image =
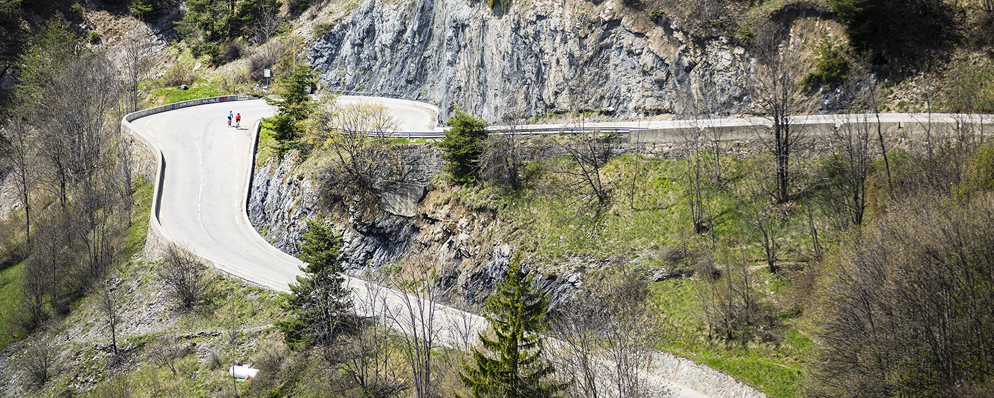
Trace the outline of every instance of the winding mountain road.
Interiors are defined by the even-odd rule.
[[[166,240],[181,245],[225,272],[271,289],[288,292],[288,284],[301,274],[299,260],[276,249],[263,239],[250,224],[246,212],[246,196],[252,169],[255,138],[253,123],[274,113],[274,109],[262,100],[204,104],[149,114],[128,116],[124,124],[156,151],[161,151],[162,167],[161,185],[157,187],[150,229]],[[376,286],[357,279],[349,278],[356,302],[369,314],[385,310],[399,316],[394,328],[409,334],[414,329],[422,328],[423,311],[434,310],[435,323],[430,330],[437,343],[447,346],[465,348],[486,325],[481,317]],[[422,104],[390,99],[343,97],[344,102],[380,102],[401,121],[401,129],[408,131],[440,131],[433,127],[438,111]],[[672,382],[667,375],[646,373],[644,377],[654,386],[668,388],[675,397],[706,397],[702,393]],[[241,113],[243,122],[242,128],[228,127],[225,116],[230,111]],[[552,340],[551,345],[562,344]]]

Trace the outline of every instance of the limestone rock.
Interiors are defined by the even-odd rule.
[[[745,86],[751,65],[745,51],[725,40],[688,41],[680,32],[640,14],[633,16],[611,10],[622,7],[609,1],[596,6],[582,2],[542,2],[513,8],[506,14],[495,13],[483,2],[468,2],[464,0],[415,0],[399,1],[366,0],[313,45],[309,57],[328,87],[434,102],[441,108],[440,120],[447,120],[455,106],[489,121],[495,121],[508,112],[519,112],[528,116],[579,110],[597,110],[619,117],[683,112],[682,98],[701,90],[701,75],[708,74],[715,80],[715,91],[727,114],[740,110],[747,94]]]

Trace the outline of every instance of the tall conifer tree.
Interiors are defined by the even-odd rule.
[[[547,305],[545,294],[533,287],[526,273],[521,270],[520,254],[517,254],[511,264],[506,277],[496,294],[491,296],[485,304],[483,315],[490,325],[495,339],[481,332],[479,336],[484,352],[474,348],[472,352],[476,367],[464,363],[464,372],[460,372],[460,379],[469,388],[475,398],[491,397],[496,398],[539,398],[556,396],[566,386],[547,380],[554,372],[554,368],[541,358],[545,337],[542,333],[547,327],[545,316]]]
[[[344,319],[352,315],[351,293],[342,274],[344,270],[340,255],[342,240],[331,228],[313,220],[308,220],[308,229],[303,235],[305,241],[298,256],[305,264],[301,268],[306,275],[297,277],[297,285],[290,285],[291,293],[287,294],[284,308],[292,313],[292,318],[277,322],[277,326],[283,333],[288,346],[297,347],[315,344],[326,346],[331,345],[346,323]]]

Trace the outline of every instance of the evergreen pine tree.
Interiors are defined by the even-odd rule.
[[[277,108],[277,114],[269,119],[277,140],[282,144],[295,140],[302,136],[303,128],[300,123],[310,115],[313,109],[310,99],[309,90],[316,82],[316,75],[312,68],[291,50],[286,50],[276,68],[275,93],[280,99],[267,99],[269,103]]]
[[[308,220],[308,228],[303,235],[305,243],[301,247],[302,252],[297,256],[306,264],[300,268],[305,272],[305,276],[297,276],[297,284],[290,286],[291,293],[285,295],[284,309],[292,314],[290,318],[277,322],[277,327],[283,332],[286,344],[292,348],[316,344],[326,346],[333,344],[334,340],[344,329],[346,318],[351,316],[352,302],[350,296],[350,290],[342,273],[344,269],[340,258],[341,238],[328,227],[319,222]]]
[[[446,163],[446,170],[451,174],[453,182],[460,183],[470,183],[474,181],[480,156],[483,152],[483,143],[488,136],[485,122],[457,109],[455,115],[447,121],[451,128],[445,132],[445,136],[438,145],[444,150],[442,156]]]
[[[479,338],[486,353],[475,348],[471,351],[476,367],[464,363],[464,372],[460,372],[460,379],[471,391],[474,398],[532,398],[555,397],[566,386],[547,380],[554,372],[554,368],[541,358],[545,337],[541,333],[548,327],[544,316],[547,309],[546,295],[537,288],[533,288],[526,273],[521,270],[520,254],[515,256],[508,270],[508,274],[496,293],[487,300],[483,313],[494,333],[495,340],[480,332]]]

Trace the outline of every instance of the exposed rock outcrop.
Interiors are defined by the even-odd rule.
[[[433,147],[411,146],[402,150],[404,182],[383,183],[381,209],[371,220],[365,209],[343,203],[344,210],[331,220],[343,236],[343,253],[346,257],[346,268],[351,274],[360,275],[367,271],[375,272],[388,265],[406,258],[426,256],[438,272],[440,285],[444,290],[443,300],[450,304],[471,308],[479,307],[502,278],[513,256],[514,248],[500,241],[504,231],[502,221],[491,212],[469,209],[455,201],[445,200],[428,184],[441,170],[441,160]],[[285,253],[296,254],[308,219],[317,215],[318,190],[301,172],[298,153],[290,152],[279,162],[269,160],[254,176],[248,207],[251,221],[264,237]],[[580,284],[578,274],[559,274],[541,275],[540,284],[550,295],[553,309],[561,302],[570,298]]]
[[[317,41],[310,53],[310,60],[321,72],[321,78],[332,88],[376,93],[436,103],[442,111],[439,117],[447,120],[455,106],[493,122],[509,112],[531,115],[579,110],[599,110],[619,117],[683,112],[683,100],[700,91],[701,76],[708,75],[714,82],[713,87],[725,113],[736,113],[748,101],[746,84],[751,65],[744,49],[721,39],[697,44],[664,19],[627,9],[623,1],[611,0],[602,3],[545,1],[515,2],[506,14],[492,11],[486,3],[461,0],[405,0],[399,1],[365,0],[348,16]]]
[[[248,206],[250,220],[264,238],[280,250],[290,254],[299,253],[299,244],[302,239],[302,232],[306,226],[306,220],[312,217],[317,211],[317,194],[310,181],[297,170],[300,160],[298,152],[292,151],[286,154],[282,160],[274,162],[274,158],[269,159],[264,166],[260,168],[253,177]]]

